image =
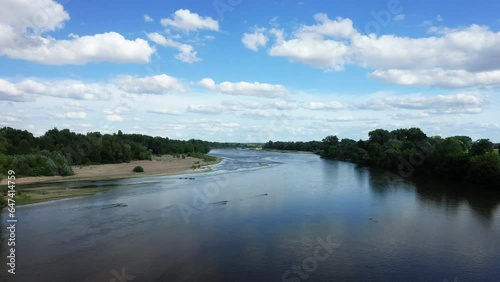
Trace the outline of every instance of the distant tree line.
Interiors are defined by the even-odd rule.
[[[72,132],[68,129],[59,130],[55,128],[48,131],[38,138],[28,131],[5,127],[0,129],[0,174],[4,174],[9,169],[15,170],[18,176],[52,176],[56,175],[65,176],[74,174],[70,166],[75,165],[102,164],[129,162],[133,160],[150,160],[152,155],[173,154],[181,154],[202,156],[210,150],[209,143],[204,141],[192,139],[187,141],[173,140],[166,137],[155,137],[139,134],[124,134],[120,131],[114,134],[104,134],[97,132],[82,134]]]
[[[339,140],[337,136],[328,136],[320,142],[316,141],[304,142],[274,142],[270,141],[262,147],[266,149],[293,150],[304,150],[314,152],[325,158],[353,162],[364,165],[377,167],[399,172],[401,176],[408,177],[412,175],[425,175],[460,180],[465,180],[500,187],[500,154],[493,148],[499,146],[486,139],[481,139],[474,141],[469,136],[456,136],[444,138],[437,136],[429,137],[418,128],[390,130],[379,129],[369,132],[367,140],[359,140],[345,139]]]
[[[318,154],[322,151],[324,150],[324,146],[323,142],[319,141],[312,141],[304,142],[300,141],[296,142],[286,142],[278,141],[274,142],[272,141],[268,141],[270,142],[264,144],[263,147],[265,149],[280,150],[303,151],[308,151],[313,152]]]

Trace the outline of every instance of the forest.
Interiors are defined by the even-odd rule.
[[[328,136],[321,141],[299,142],[276,142],[270,141],[263,145],[263,149],[305,151],[310,151],[320,155],[324,158],[352,162],[362,165],[383,168],[405,178],[422,175],[457,180],[464,180],[488,185],[498,189],[500,184],[500,156],[498,152],[498,144],[494,144],[488,139],[473,140],[467,136],[455,136],[444,138],[437,136],[429,137],[418,128],[390,130],[378,129],[369,132],[367,140],[361,140],[357,141],[347,138],[339,140],[338,136]]]

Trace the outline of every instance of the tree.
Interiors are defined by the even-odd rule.
[[[474,156],[483,155],[485,154],[493,151],[493,143],[488,139],[480,139],[472,143],[471,150],[471,155]]]
[[[472,157],[471,162],[470,168],[467,174],[468,179],[475,182],[489,184],[494,184],[498,186],[500,182],[500,155],[496,153],[492,152],[488,152],[488,153]]]
[[[369,133],[369,141],[377,143],[382,145],[386,142],[391,138],[391,134],[389,131],[382,129],[377,129],[370,132]]]

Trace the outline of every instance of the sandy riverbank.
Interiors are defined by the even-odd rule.
[[[150,161],[133,161],[129,163],[82,166],[73,166],[74,175],[65,177],[56,176],[48,177],[22,177],[15,180],[16,185],[29,184],[44,183],[43,187],[33,187],[22,189],[20,185],[15,188],[18,192],[15,198],[17,205],[23,205],[75,197],[93,195],[107,190],[112,188],[106,186],[100,187],[72,188],[68,188],[64,186],[50,186],[50,184],[55,182],[104,180],[153,176],[176,175],[190,173],[206,172],[211,170],[207,165],[218,163],[220,159],[214,162],[209,162],[196,158],[186,157],[185,159],[179,158],[175,158],[169,154],[164,156],[155,157]],[[135,173],[132,171],[135,166],[141,166],[145,169],[143,173]],[[6,185],[7,181],[5,178],[1,185]],[[193,166],[202,167],[194,169]]]
[[[185,159],[175,158],[170,155],[153,157],[153,160],[131,161],[130,163],[110,164],[83,166],[73,166],[74,175],[65,177],[57,176],[24,177],[16,179],[16,184],[24,184],[67,181],[84,180],[102,180],[149,176],[172,175],[208,171],[210,170],[206,165],[217,163],[217,162],[209,163],[197,158],[187,157]],[[143,173],[135,173],[132,171],[135,166],[141,166],[145,169]],[[3,179],[1,183],[3,185],[7,184],[7,179]],[[196,166],[201,165],[201,168],[193,169],[194,164]]]

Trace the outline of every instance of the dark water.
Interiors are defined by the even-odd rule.
[[[441,281],[500,281],[500,212],[498,208],[499,196],[473,192],[477,187],[433,181],[404,182],[387,181],[383,171],[373,171],[348,163],[323,160],[316,155],[290,154],[236,150],[216,150],[211,154],[227,158],[224,162],[214,167],[215,172],[203,174],[84,183],[72,183],[66,185],[116,185],[120,186],[98,195],[21,207],[17,211],[17,263],[15,276],[5,274],[6,241],[1,242],[1,281],[116,281]],[[5,210],[1,217],[2,231],[5,237],[7,216]]]

